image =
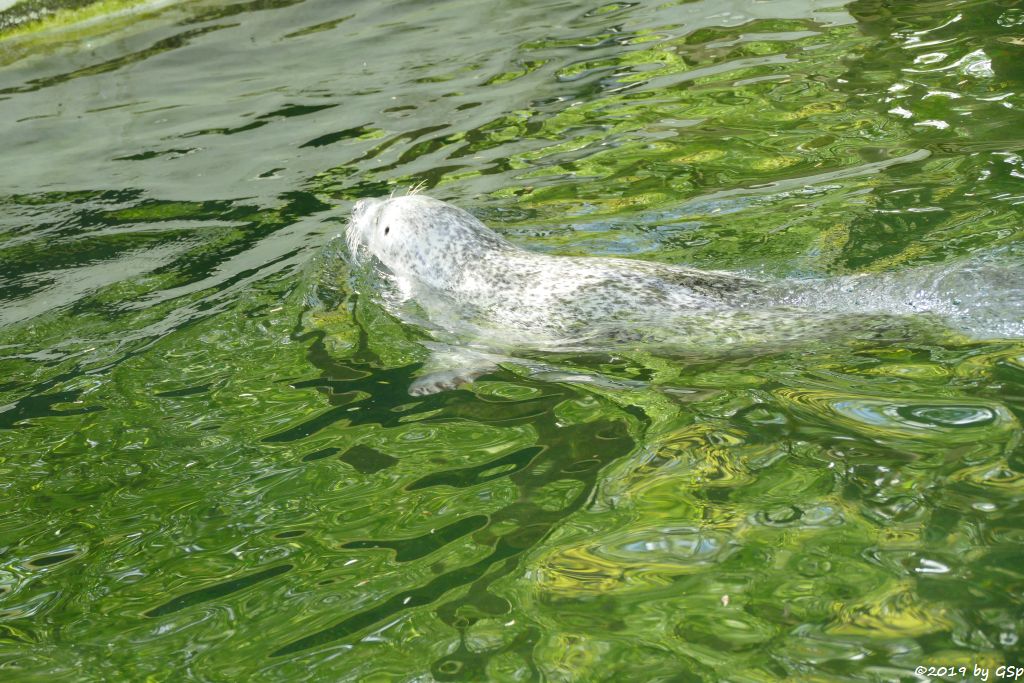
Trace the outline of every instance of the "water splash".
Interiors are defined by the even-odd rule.
[[[868,273],[821,280],[798,282],[785,301],[797,307],[862,314],[931,315],[959,332],[975,339],[1016,338],[1024,337],[1024,270],[1021,266],[1021,258],[1011,250],[995,251],[945,263],[882,273]]]

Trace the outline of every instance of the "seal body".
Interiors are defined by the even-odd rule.
[[[722,321],[717,327],[733,327],[734,336],[750,323],[741,322],[779,298],[771,283],[730,273],[698,270],[665,264],[618,258],[556,256],[528,251],[515,246],[464,210],[427,196],[413,195],[381,200],[363,199],[356,203],[346,237],[353,255],[370,255],[383,265],[404,299],[416,300],[431,320],[453,334],[500,347],[524,347],[557,350],[601,349],[620,343],[694,343],[709,337],[707,327],[714,318]]]
[[[466,211],[432,198],[416,194],[392,198],[359,200],[354,207],[346,238],[354,264],[372,264],[391,286],[382,300],[396,317],[428,329],[439,343],[433,345],[427,373],[409,392],[430,393],[469,381],[510,355],[521,357],[523,351],[601,352],[638,348],[677,355],[696,353],[704,357],[742,349],[787,350],[794,341],[901,340],[929,338],[945,328],[939,318],[970,320],[958,298],[944,293],[942,282],[951,281],[947,272],[924,269],[893,277],[860,275],[834,278],[766,280],[737,274],[620,258],[558,256],[527,251],[507,241]]]

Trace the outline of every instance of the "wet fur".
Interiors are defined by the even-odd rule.
[[[767,308],[778,308],[779,293],[773,284],[744,276],[620,258],[570,257],[541,254],[516,247],[463,209],[420,195],[357,202],[347,237],[351,251],[358,260],[370,255],[384,266],[406,298],[418,302],[430,318],[451,332],[502,347],[598,349],[611,345],[642,342],[664,344],[706,343],[712,328],[723,328],[711,336],[763,337],[770,323],[759,319]],[[791,325],[785,334],[799,338],[809,330],[809,320],[799,329]]]

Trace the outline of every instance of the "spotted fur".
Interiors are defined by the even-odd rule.
[[[525,250],[504,239],[466,211],[436,199],[415,195],[361,200],[355,205],[346,237],[356,262],[372,259],[385,267],[405,299],[415,301],[433,324],[460,338],[469,338],[498,348],[521,347],[564,350],[604,349],[618,345],[702,346],[828,336],[839,329],[835,314],[795,309],[786,305],[786,289],[779,284],[725,272],[708,271],[630,259],[547,255]],[[877,316],[846,316],[845,329],[856,329],[876,320]]]

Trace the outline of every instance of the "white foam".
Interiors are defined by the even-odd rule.
[[[1007,252],[995,252],[932,266],[924,266],[896,272],[847,276],[830,279],[795,281],[784,299],[785,304],[821,311],[901,315],[934,314],[958,331],[979,339],[991,338],[1024,337],[1024,270],[1017,259]]]

